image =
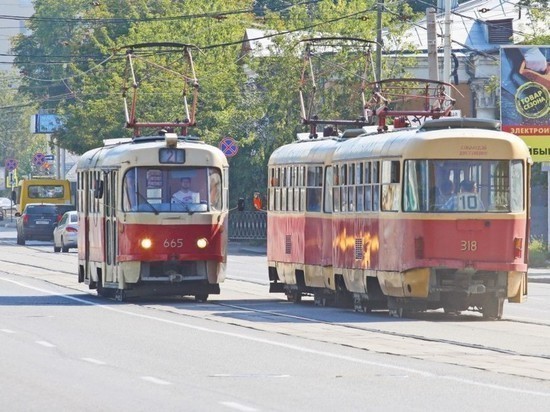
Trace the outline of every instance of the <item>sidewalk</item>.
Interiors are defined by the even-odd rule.
[[[528,271],[528,282],[533,283],[550,283],[550,268],[529,268]]]

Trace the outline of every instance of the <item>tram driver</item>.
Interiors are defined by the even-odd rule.
[[[200,203],[200,196],[198,192],[194,192],[190,190],[191,182],[191,177],[182,177],[181,180],[181,189],[172,195],[172,203]]]

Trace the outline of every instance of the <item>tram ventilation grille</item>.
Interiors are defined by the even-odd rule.
[[[286,235],[285,238],[285,253],[287,254],[291,254],[291,235]]]
[[[355,239],[355,259],[358,260],[362,260],[364,255],[363,252],[363,239]]]

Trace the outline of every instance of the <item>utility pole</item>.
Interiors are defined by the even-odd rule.
[[[445,16],[444,23],[445,27],[444,38],[444,53],[443,70],[443,74],[442,81],[449,83],[450,82],[451,62],[451,0],[445,0]],[[446,86],[446,94],[450,96],[450,87]]]
[[[376,72],[375,70],[376,81],[381,81],[382,61],[382,48],[383,44],[382,35],[382,13],[384,5],[384,0],[378,0],[377,7],[377,38],[376,61]]]
[[[436,11],[434,7],[430,7],[426,9],[427,19],[427,35],[428,57],[428,61],[429,79],[435,80],[439,80],[439,74],[438,56],[437,45],[436,22]]]

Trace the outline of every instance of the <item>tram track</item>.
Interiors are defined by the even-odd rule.
[[[495,347],[491,347],[477,344],[471,344],[453,340],[432,338],[426,336],[407,333],[402,333],[390,331],[385,331],[378,328],[374,328],[362,327],[323,320],[318,318],[312,318],[278,313],[274,311],[268,311],[246,308],[246,307],[216,302],[217,305],[243,310],[265,314],[272,316],[284,318],[295,319],[304,322],[320,323],[336,327],[367,332],[377,334],[403,338],[412,339],[425,342],[440,343],[462,347],[473,349],[487,350],[493,352],[516,356],[533,357],[544,359],[550,359],[550,355],[534,355]],[[517,322],[546,327],[550,327],[550,325],[541,323],[529,322]],[[502,321],[506,322],[507,320]]]
[[[248,304],[236,304],[231,302],[232,297],[211,299],[206,303],[195,303],[188,299],[161,298],[147,301],[131,300],[127,302],[146,308],[177,315],[216,322],[258,331],[348,347],[373,353],[386,354],[442,362],[479,369],[498,370],[503,373],[543,380],[550,380],[550,354],[522,351],[498,345],[485,344],[472,341],[438,337],[421,323],[454,322],[458,325],[487,325],[489,330],[494,323],[520,325],[539,330],[538,334],[547,334],[550,324],[522,319],[504,319],[497,322],[487,322],[469,315],[450,316],[442,313],[428,312],[407,319],[388,321],[382,313],[360,314],[347,309],[331,308],[313,308],[314,303],[307,301],[297,305],[272,296],[268,300],[262,291],[266,286],[228,277],[229,288],[239,301]],[[59,263],[59,255],[53,255],[40,263],[19,261],[12,255],[0,258],[0,263],[14,265],[26,269],[14,274],[26,277],[33,278],[95,296],[85,285],[68,282],[66,275],[75,276],[77,271],[65,271]],[[391,330],[401,324],[406,325],[416,321],[423,333]],[[373,316],[383,322],[381,327],[372,327]],[[41,247],[26,246],[37,252],[47,254]],[[362,316],[366,317],[364,322],[357,320]],[[485,363],[479,359],[493,359]],[[29,273],[28,269],[40,271]],[[197,305],[201,305],[201,310],[197,311]],[[258,304],[267,308],[258,308]],[[497,328],[502,332],[505,328]],[[510,363],[517,366],[511,368]]]

